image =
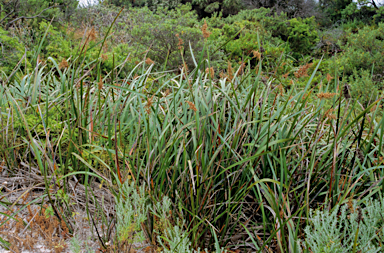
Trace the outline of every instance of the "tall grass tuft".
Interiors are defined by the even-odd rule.
[[[365,108],[346,95],[346,89],[334,87],[329,82],[317,96],[310,87],[316,72],[308,73],[309,66],[300,68],[298,76],[311,75],[305,87],[292,86],[290,90],[284,88],[275,77],[262,75],[262,58],[258,57],[259,62],[257,75],[249,64],[243,64],[237,69],[228,63],[228,73],[219,80],[215,79],[208,60],[203,59],[203,51],[194,69],[188,72],[183,68],[180,74],[158,73],[153,70],[154,62],[145,58],[126,76],[115,75],[123,66],[118,66],[110,73],[101,73],[99,60],[84,62],[84,46],[76,56],[60,64],[50,57],[52,68],[37,62],[33,72],[22,75],[20,70],[0,86],[1,129],[0,134],[0,161],[5,168],[7,177],[23,174],[30,167],[37,167],[45,190],[43,200],[51,206],[56,216],[72,229],[77,223],[71,216],[73,203],[83,203],[90,223],[102,247],[111,249],[111,243],[134,232],[128,227],[136,222],[134,230],[149,242],[163,248],[167,247],[158,234],[164,233],[181,241],[188,239],[190,249],[206,248],[213,251],[221,247],[251,249],[261,252],[299,252],[299,240],[304,238],[304,228],[311,218],[310,208],[333,207],[353,199],[361,203],[373,196],[382,198],[384,120],[380,108],[382,100],[378,99]],[[142,199],[143,208],[135,206],[130,214],[140,212],[121,223],[123,213],[117,212],[117,218],[106,214],[106,199],[115,197],[117,210],[128,210],[129,199],[144,191],[148,199]],[[170,225],[159,232],[158,215],[144,206],[144,201],[154,206],[169,197]],[[170,226],[178,229],[182,235],[167,232]],[[73,189],[74,184],[81,185],[78,191]],[[3,245],[7,244],[5,239],[0,239]]]

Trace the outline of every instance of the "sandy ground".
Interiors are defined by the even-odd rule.
[[[0,165],[0,238],[4,239],[11,243],[11,250],[7,250],[0,247],[0,253],[7,252],[24,253],[71,252],[71,242],[75,236],[81,249],[75,252],[101,252],[97,233],[93,226],[94,222],[101,237],[108,238],[114,238],[115,224],[113,219],[115,214],[114,207],[114,198],[108,189],[97,183],[91,181],[88,190],[93,192],[92,198],[86,198],[84,186],[78,183],[76,177],[72,177],[67,183],[68,187],[67,192],[69,209],[72,214],[66,214],[74,235],[70,234],[66,224],[58,219],[48,203],[48,199],[45,195],[44,179],[37,168],[31,167],[21,161],[19,171],[8,177],[10,173],[5,167]],[[60,187],[55,183],[57,178],[53,177],[47,179],[50,184],[51,199],[55,204],[55,208],[60,208],[58,201],[62,201],[62,197],[54,198],[59,195]],[[148,252],[149,244],[144,243],[132,245],[134,249],[128,252]],[[101,221],[107,219],[110,232],[107,236],[107,230]],[[93,218],[87,219],[86,206]],[[40,201],[45,205],[42,212]],[[17,220],[8,219],[7,215],[11,216]],[[103,218],[97,213],[103,213]],[[93,219],[92,223],[88,221]]]

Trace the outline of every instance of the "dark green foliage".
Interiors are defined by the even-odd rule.
[[[329,16],[329,17],[332,21],[336,21],[340,19],[342,15],[342,11],[349,5],[352,3],[352,0],[320,0],[320,5],[323,10],[324,13]]]
[[[384,22],[384,8],[383,6],[381,7],[380,8],[376,10],[376,14],[373,17],[373,21],[374,19],[375,23],[382,22]]]
[[[0,51],[0,71],[4,71],[6,73],[10,73],[17,63],[21,60],[24,53],[24,48],[22,44],[20,43],[18,38],[16,37],[9,36],[9,33],[0,27],[0,42],[2,47]]]
[[[373,80],[371,73],[367,70],[360,70],[359,72],[355,69],[352,74],[349,78],[349,84],[351,88],[351,93],[352,97],[361,102],[365,107],[376,99],[378,94],[380,89],[381,91],[384,87],[384,83],[383,80]]]
[[[52,57],[56,59],[67,59],[75,54],[73,42],[68,38],[66,34],[64,29],[59,29],[55,27],[51,26],[47,23],[43,21],[40,24],[38,31],[40,35],[44,34],[48,30],[47,35],[42,46],[42,56],[47,57]]]
[[[341,11],[341,15],[344,20],[353,21],[353,20],[357,20],[365,23],[369,23],[372,21],[372,17],[376,14],[376,9],[370,6],[359,6],[359,4],[355,2],[351,2],[344,10]]]
[[[192,0],[192,4],[194,5],[196,10],[197,10],[200,17],[207,17],[216,12],[220,12],[225,16],[237,14],[244,6],[243,1],[239,0]],[[183,2],[189,2],[187,1],[183,0],[185,1]]]
[[[58,18],[59,17],[65,20],[69,20],[70,17],[74,12],[78,5],[78,0],[56,0],[52,1],[48,0],[7,0],[0,3],[0,25],[7,29],[10,27],[15,25],[18,21],[24,22],[27,20],[48,20],[48,21],[54,17]]]
[[[377,26],[367,26],[361,29],[356,32],[352,29],[347,30],[346,43],[340,48],[344,51],[340,59],[341,66],[344,66],[344,71],[346,75],[351,75],[354,69],[358,70],[362,69],[370,71],[373,69],[373,74],[383,74],[384,66],[383,56],[384,52],[384,23],[381,23]]]
[[[197,13],[200,18],[208,17],[215,13],[219,12],[226,16],[236,14],[245,7],[244,1],[238,0],[107,0],[106,3],[112,4],[116,6],[123,7],[147,7],[152,10],[156,10],[159,8],[171,9],[175,9],[178,5],[183,4],[191,4],[193,10]]]
[[[177,7],[180,3],[181,5],[181,0],[108,0],[104,2],[120,7],[145,7],[145,6],[153,10],[155,10],[160,7],[161,8],[171,9]]]
[[[227,39],[234,37],[237,32],[241,31],[226,47],[227,53],[238,58],[249,55],[252,50],[258,50],[257,39],[257,31],[262,39],[262,50],[265,56],[272,56],[271,60],[276,60],[285,49],[292,51],[292,55],[296,58],[300,58],[304,55],[310,54],[312,50],[318,42],[318,35],[317,28],[314,17],[304,19],[298,18],[288,19],[284,12],[280,15],[273,15],[270,10],[262,8],[261,9],[245,10],[234,16],[223,19],[211,18],[210,22],[217,28],[221,28],[223,36]],[[286,43],[289,45],[281,47],[282,43]]]
[[[300,18],[296,19],[296,18],[289,20],[289,25],[287,28],[287,32],[288,38],[287,40],[293,52],[295,57],[299,57],[303,55],[310,54],[314,47],[318,41],[318,35],[315,22],[314,17],[303,19]]]
[[[202,47],[203,38],[200,26],[195,13],[191,11],[191,5],[184,5],[174,10],[169,10],[159,7],[155,13],[146,8],[131,10],[130,15],[132,21],[128,27],[132,40],[137,47],[138,52],[144,52],[149,49],[148,54],[143,54],[142,59],[146,55],[160,65],[166,64],[167,68],[175,69],[183,63],[181,55],[182,53],[185,61],[191,66],[193,65],[189,47],[190,42],[194,52],[199,52]]]

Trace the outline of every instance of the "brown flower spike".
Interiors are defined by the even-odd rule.
[[[151,95],[153,96],[147,99],[147,104],[145,105],[145,109],[147,114],[150,115],[151,111],[151,109],[153,102],[154,95]]]
[[[336,93],[318,93],[317,96],[319,99],[329,99],[335,96],[336,95],[338,94]]]
[[[195,106],[194,103],[193,103],[189,101],[185,102],[189,105],[189,109],[193,110],[195,113],[197,110]]]
[[[87,31],[86,36],[88,37],[89,41],[94,41],[96,40],[98,35],[94,27],[91,27],[93,28],[89,31]]]
[[[233,73],[232,63],[231,65],[230,61],[228,61],[227,74],[227,76],[230,82],[233,78],[234,76]]]
[[[204,25],[202,26],[202,30],[203,36],[205,39],[209,38],[209,37],[211,33],[212,32],[210,32],[207,30],[208,26],[206,22],[207,21],[204,21]]]
[[[261,56],[261,52],[260,54],[259,51],[254,50],[252,51],[253,55],[253,58],[258,58],[260,61]]]
[[[178,38],[178,44],[177,45],[179,50],[182,50],[183,48],[184,41],[179,37],[179,34],[174,35]]]
[[[101,74],[99,80],[98,84],[98,88],[100,91],[103,87],[103,80],[101,76]]]
[[[154,61],[149,58],[148,57],[145,61],[146,64],[149,65],[154,64]]]
[[[207,73],[205,74],[209,74],[210,78],[213,79],[214,77],[214,71],[213,67],[209,68],[206,68],[205,72]]]
[[[63,59],[59,64],[59,69],[68,68],[69,66],[68,61],[67,63],[66,59]]]
[[[336,116],[333,114],[331,113],[334,112],[334,109],[330,108],[332,109],[328,109],[325,114],[325,117],[329,119],[336,119]]]
[[[308,76],[308,72],[307,74],[308,69],[312,66],[312,63],[308,63],[308,64],[301,66],[298,71],[294,73],[295,77],[297,78],[304,77]]]

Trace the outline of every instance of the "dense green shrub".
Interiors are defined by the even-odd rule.
[[[35,17],[31,20],[36,20],[37,23],[43,20],[49,20],[55,17],[55,20],[59,19],[63,19],[68,21],[72,14],[75,12],[78,5],[78,0],[57,0],[53,1],[41,0],[7,0],[5,1],[1,1],[0,6],[0,25],[7,29],[17,24],[19,21],[24,22],[32,17]]]
[[[382,7],[378,8],[377,6],[373,6],[374,1],[370,2],[369,1],[359,0],[360,1],[350,3],[346,8],[341,11],[341,13],[342,19],[350,21],[352,20],[357,21],[364,22],[362,23],[368,24],[373,23],[372,21],[378,22],[382,21],[381,15],[380,15]],[[376,18],[373,19],[371,18],[376,15]]]
[[[243,55],[258,48],[256,37],[257,31],[261,36],[263,41],[266,46],[270,43],[273,45],[279,45],[285,42],[289,45],[285,48],[290,50],[295,58],[299,58],[303,55],[310,54],[312,50],[319,40],[318,35],[317,28],[314,17],[304,19],[298,18],[288,19],[285,13],[278,14],[273,15],[269,9],[259,8],[261,9],[245,10],[238,13],[240,14],[223,19],[221,26],[224,30],[224,35],[228,38],[236,34],[239,30],[243,29],[241,34],[236,39],[229,43],[227,49],[228,53],[238,55]],[[270,46],[268,51],[265,47],[267,54],[268,52],[276,51],[276,46]],[[280,48],[277,53],[273,53],[274,56],[281,54],[283,52]],[[216,26],[219,24],[216,20]],[[273,57],[271,59],[277,59]]]
[[[18,62],[22,57],[25,51],[23,46],[16,37],[9,36],[9,32],[6,31],[0,27],[0,42],[1,46],[0,53],[0,71],[3,71],[7,73],[10,73],[15,66],[16,66]]]
[[[41,50],[42,56],[45,58],[52,57],[56,59],[66,59],[75,54],[74,49],[73,41],[67,38],[66,33],[65,35],[65,30],[56,28],[58,27],[50,26],[46,21],[42,21],[39,26],[39,32],[42,36],[47,30],[47,34],[43,42]],[[39,46],[38,44],[35,46]]]
[[[271,11],[261,8],[263,9],[245,10],[240,12],[239,14],[225,18],[218,16],[214,16],[206,21],[212,32],[212,33],[208,40],[212,44],[225,44],[223,54],[228,56],[227,60],[238,63],[242,61],[247,62],[250,60],[253,68],[258,61],[257,61],[254,53],[259,54],[267,62],[262,66],[267,69],[274,67],[277,63],[279,58],[285,51],[286,47],[281,39],[277,37],[273,37],[271,32],[265,28],[264,23],[271,22],[270,17],[266,16]]]
[[[384,82],[379,82],[381,81],[375,82],[374,81],[373,82],[371,73],[367,70],[363,70],[357,71],[356,68],[353,72],[353,75],[349,76],[349,83],[351,87],[351,93],[352,97],[356,98],[366,106],[370,103],[374,102],[376,100],[379,93],[379,90],[383,88],[384,84]]]
[[[194,52],[201,51],[203,40],[201,29],[198,23],[196,14],[191,11],[191,5],[184,5],[173,10],[169,10],[159,7],[155,13],[145,7],[140,9],[132,9],[130,12],[131,21],[128,28],[133,42],[137,47],[138,52],[143,53],[149,49],[147,56],[160,65],[166,64],[169,68],[176,68],[182,64],[182,59],[180,54],[183,53],[184,59],[190,67],[193,63],[189,47],[189,42]],[[141,55],[144,59],[145,54]]]
[[[347,30],[347,42],[340,47],[344,51],[341,60],[341,66],[344,66],[344,71],[346,75],[351,75],[354,69],[361,70],[359,69],[369,70],[373,70],[373,74],[383,74],[384,66],[384,61],[382,60],[384,53],[384,23],[381,23],[377,26],[373,26],[371,27],[367,26],[355,33],[351,30]]]
[[[198,8],[196,8],[198,12],[200,17],[209,15],[215,12],[219,12],[223,13],[224,16],[236,14],[242,9],[244,8],[244,5],[242,0],[192,0],[192,4],[197,5]]]
[[[153,10],[155,10],[159,7],[164,8],[176,8],[180,3],[181,5],[181,0],[109,0],[104,2],[111,4],[112,4],[119,7],[123,6],[126,7],[143,7],[145,6]]]
[[[116,6],[135,7],[147,7],[152,10],[155,11],[160,8],[170,9],[174,9],[181,4],[191,4],[193,10],[198,14],[199,18],[203,18],[219,12],[226,16],[237,13],[244,7],[243,0],[107,0],[106,3],[112,4]]]
[[[289,25],[287,28],[288,41],[291,49],[293,51],[293,55],[297,58],[303,55],[310,54],[312,50],[318,41],[318,31],[317,33],[314,17],[306,18],[307,19],[295,18],[289,20]]]
[[[340,19],[342,15],[342,12],[348,5],[352,3],[352,0],[320,0],[319,3],[323,13],[327,16],[327,21],[325,21],[330,23],[333,21],[341,20]]]
[[[222,29],[223,33],[222,35],[228,40],[233,37],[241,30],[242,30],[237,39],[234,39],[228,42],[226,46],[226,51],[236,58],[240,58],[245,55],[249,55],[252,50],[258,50],[259,46],[257,36],[257,29],[260,25],[246,20],[242,20],[242,21],[231,24],[226,24]]]
[[[373,17],[374,22],[377,23],[384,22],[384,8],[382,5],[380,8],[376,10],[376,14]]]

